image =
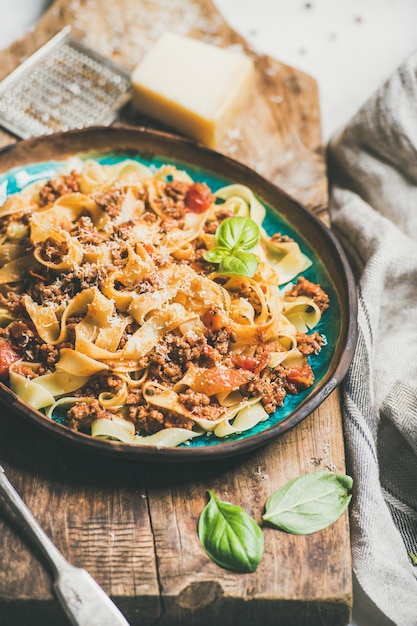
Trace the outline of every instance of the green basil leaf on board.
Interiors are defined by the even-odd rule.
[[[323,529],[335,522],[347,508],[351,499],[352,477],[324,471],[300,476],[292,480],[272,494],[267,500],[263,520],[273,526],[287,532],[298,535],[305,534],[310,534]]]
[[[198,534],[203,547],[210,558],[223,568],[242,573],[254,572],[263,555],[264,542],[262,530],[249,514],[240,507],[218,499],[212,491],[208,491],[210,499],[200,516],[198,526]]]

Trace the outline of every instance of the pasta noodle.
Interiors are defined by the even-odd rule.
[[[195,182],[187,173],[169,164],[156,169],[128,159],[108,166],[92,159],[71,161],[55,179],[36,182],[6,200],[0,211],[0,371],[18,397],[51,418],[98,438],[112,439],[135,445],[176,446],[207,434],[221,439],[254,428],[282,406],[288,393],[295,394],[313,385],[314,377],[308,356],[321,350],[324,338],[314,331],[330,301],[321,287],[299,275],[312,264],[294,240],[278,233],[270,237],[262,227],[266,209],[247,186],[235,183],[213,192],[205,183]],[[229,235],[238,227],[243,229],[229,248],[219,235],[227,226]],[[224,257],[232,269],[225,272]],[[260,234],[251,240],[249,232]]]

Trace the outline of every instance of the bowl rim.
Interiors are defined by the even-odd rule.
[[[338,354],[331,361],[323,383],[318,385],[285,419],[263,431],[236,441],[224,442],[215,446],[160,448],[100,439],[72,430],[66,426],[53,421],[23,401],[0,380],[0,402],[53,435],[78,447],[107,455],[149,461],[191,461],[212,460],[243,454],[265,445],[294,427],[311,414],[336,388],[343,380],[351,363],[356,346],[358,333],[357,322],[358,301],[354,277],[343,247],[331,229],[311,211],[280,187],[241,162],[182,137],[163,131],[125,125],[111,126],[95,126],[26,139],[6,146],[0,150],[0,174],[5,174],[15,167],[44,162],[49,160],[58,161],[75,154],[104,153],[90,140],[95,138],[97,143],[105,142],[108,152],[122,152],[117,143],[129,145],[124,152],[130,152],[146,157],[146,149],[141,154],[139,144],[149,142],[166,151],[188,152],[213,165],[212,171],[221,177],[220,171],[224,166],[236,172],[245,180],[253,180],[271,195],[278,195],[298,211],[324,240],[331,255],[335,260],[341,283],[334,283],[338,298],[344,295],[345,306],[341,306],[341,326],[336,348]],[[42,153],[42,149],[53,146],[54,158],[40,159],[35,156]],[[71,146],[85,144],[92,147],[73,150]],[[203,163],[196,166],[207,172],[211,169]],[[166,157],[180,162],[181,157]],[[6,164],[14,160],[18,162],[11,166]],[[190,158],[184,159],[192,166]],[[154,148],[152,156],[157,155]]]

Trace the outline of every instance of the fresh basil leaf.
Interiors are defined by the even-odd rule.
[[[267,499],[263,520],[280,529],[293,534],[310,534],[325,528],[335,522],[346,509],[351,499],[352,478],[349,476],[323,471],[297,477],[279,489]]]
[[[222,501],[216,497],[212,491],[208,491],[210,499],[200,516],[198,527],[199,538],[208,556],[221,567],[238,572],[254,572],[262,557],[264,545],[263,533],[259,526],[241,507]]]
[[[220,263],[226,256],[230,255],[229,249],[220,246],[216,246],[204,253],[204,259],[211,263]]]
[[[237,274],[242,276],[253,277],[257,270],[259,263],[258,259],[254,254],[247,252],[237,252],[232,255],[226,256],[221,260],[219,267],[219,273],[226,274]]]
[[[236,216],[225,219],[216,230],[215,239],[219,247],[227,248],[234,253],[235,251],[242,250],[247,251],[252,249],[259,243],[260,237],[260,230],[258,226],[252,219],[241,216]]]

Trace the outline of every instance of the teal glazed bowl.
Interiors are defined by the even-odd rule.
[[[95,127],[26,140],[5,148],[0,154],[0,200],[2,204],[8,195],[19,191],[31,181],[53,177],[66,159],[78,155],[90,155],[104,163],[112,163],[127,157],[135,159],[147,165],[173,164],[185,170],[197,181],[205,182],[214,190],[227,184],[238,183],[248,186],[267,209],[263,226],[268,233],[280,232],[296,240],[305,254],[313,261],[312,265],[303,275],[308,279],[321,285],[330,297],[330,307],[315,329],[326,337],[327,345],[310,360],[316,378],[313,386],[294,396],[287,396],[282,406],[264,422],[247,431],[222,438],[204,435],[176,448],[160,448],[100,439],[70,429],[66,426],[52,420],[17,397],[4,383],[0,383],[0,400],[21,418],[29,420],[44,430],[46,436],[54,436],[84,449],[120,457],[157,461],[185,461],[218,459],[243,453],[262,446],[298,424],[315,410],[341,382],[351,362],[357,339],[357,303],[354,279],[342,248],[332,231],[310,212],[282,190],[243,164],[182,138],[166,133],[139,128],[121,127]]]

